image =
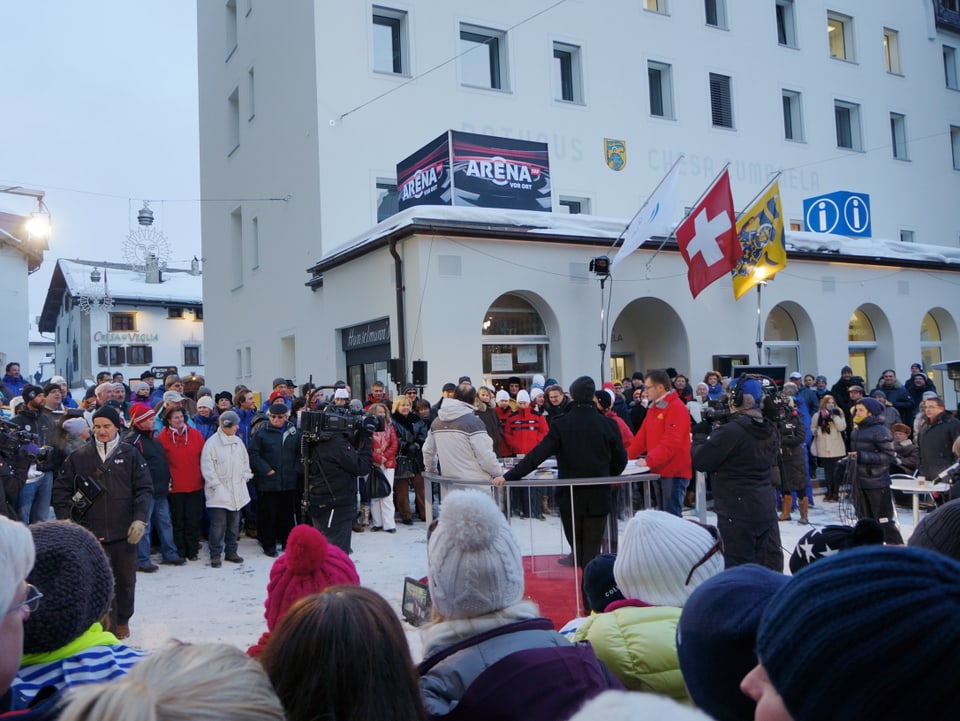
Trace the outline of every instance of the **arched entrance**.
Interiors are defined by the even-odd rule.
[[[885,313],[875,304],[864,304],[855,310],[851,316],[848,328],[848,362],[855,376],[863,377],[867,391],[876,385],[881,369],[893,367],[893,340],[891,327]]]
[[[521,387],[529,388],[534,374],[548,375],[550,338],[545,317],[549,320],[553,316],[546,311],[546,304],[537,296],[521,291],[502,294],[487,309],[482,322],[482,366],[484,381],[493,384],[496,388],[506,387],[506,380],[513,375],[521,378]]]
[[[683,320],[671,306],[658,298],[646,297],[633,300],[619,314],[612,327],[610,345],[610,360],[611,378],[616,379],[629,376],[635,371],[645,372],[649,369],[671,367],[690,377],[696,372],[691,368],[689,343]]]
[[[785,365],[788,373],[805,369],[816,369],[816,351],[814,326],[807,312],[798,304],[790,301],[777,304],[769,313],[764,324],[764,335],[763,360],[766,365]]]

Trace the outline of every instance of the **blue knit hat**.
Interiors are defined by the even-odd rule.
[[[842,550],[867,545],[879,545],[884,543],[883,531],[879,523],[873,519],[865,518],[859,520],[855,526],[831,525],[813,529],[801,536],[789,560],[790,574],[795,574],[814,561],[831,556]]]
[[[624,600],[624,596],[616,582],[613,570],[617,554],[601,554],[592,559],[585,567],[583,573],[583,590],[591,610],[599,613],[603,612],[610,603],[620,600]]]
[[[693,593],[684,605],[677,629],[677,651],[684,682],[695,705],[718,721],[741,721],[754,718],[755,702],[740,691],[739,684],[742,679],[757,663],[755,647],[758,626],[765,608],[772,597],[790,578],[753,563],[726,570],[702,583]]]
[[[960,564],[938,553],[915,548],[872,546],[852,549],[815,563],[802,570],[775,595],[765,610],[757,637],[757,655],[794,721],[813,721],[817,719],[954,719],[948,690],[953,669],[960,668],[960,624],[955,623],[960,611]]]
[[[876,399],[871,397],[867,397],[857,401],[857,404],[863,405],[868,410],[871,415],[878,416],[884,412],[885,405]]]

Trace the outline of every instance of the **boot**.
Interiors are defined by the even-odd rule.
[[[782,498],[782,511],[778,518],[778,520],[782,522],[791,520],[792,496],[790,493],[783,493]]]
[[[799,523],[804,524],[809,524],[808,517],[809,499],[804,495],[799,498],[799,506],[800,518]]]
[[[542,515],[546,517],[546,516],[550,516],[549,501],[546,495],[541,497],[542,511]]]
[[[360,525],[365,526],[370,526],[370,510],[369,505],[362,504],[360,508]]]

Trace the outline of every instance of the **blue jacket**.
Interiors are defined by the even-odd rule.
[[[851,452],[857,452],[857,482],[862,489],[873,489],[890,487],[890,465],[896,460],[892,433],[885,424],[882,417],[872,415],[863,419],[854,429],[851,435]]]

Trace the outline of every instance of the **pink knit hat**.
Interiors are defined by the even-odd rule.
[[[265,604],[265,617],[268,629],[272,631],[294,603],[303,597],[323,592],[326,588],[336,585],[360,585],[360,580],[354,564],[346,553],[329,543],[322,533],[308,525],[302,524],[296,526],[289,535],[285,552],[274,563],[270,573]]]

